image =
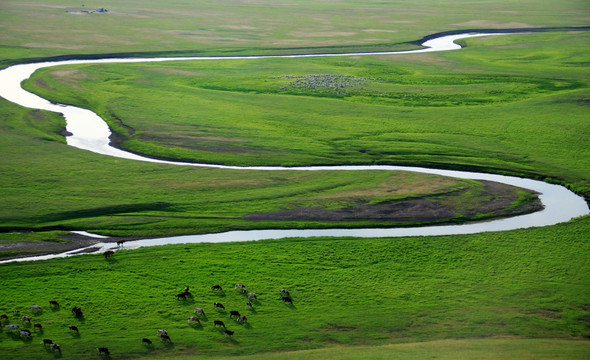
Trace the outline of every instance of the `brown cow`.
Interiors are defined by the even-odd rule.
[[[113,254],[114,256],[114,251],[110,250],[108,250],[103,253],[104,258],[106,259],[112,256]]]

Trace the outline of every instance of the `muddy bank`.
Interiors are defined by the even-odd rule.
[[[101,243],[112,243],[115,248],[118,241],[130,240],[131,239],[111,238],[101,238],[101,239],[89,237],[73,233],[69,233],[60,236],[60,242],[50,241],[26,241],[6,243],[0,243],[0,260],[4,260],[24,257],[34,255],[39,255],[56,254],[78,249],[86,249],[83,251],[89,253],[93,251],[93,248],[88,248],[93,245]]]
[[[464,189],[450,197],[430,196],[414,199],[391,201],[375,204],[370,204],[366,202],[359,202],[358,205],[345,208],[331,209],[320,207],[311,207],[290,209],[272,212],[262,212],[245,215],[242,219],[257,221],[325,221],[329,222],[344,221],[374,221],[398,224],[436,223],[455,222],[459,219],[465,221],[476,219],[500,217],[531,213],[543,209],[541,202],[538,198],[515,207],[511,205],[519,199],[518,188],[507,185],[489,181],[481,181],[484,190],[468,204],[457,204],[455,198],[470,190]]]

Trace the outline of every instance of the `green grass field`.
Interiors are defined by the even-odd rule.
[[[589,270],[587,236],[590,222],[586,218],[553,227],[465,236],[386,239],[317,239],[224,244],[177,245],[117,252],[111,260],[98,255],[88,255],[39,263],[4,264],[0,306],[18,323],[10,312],[15,309],[30,315],[29,305],[38,304],[45,308],[43,313],[32,317],[32,322],[42,322],[44,331],[28,343],[4,330],[0,337],[1,350],[10,357],[33,358],[49,356],[38,343],[41,338],[50,338],[62,345],[64,358],[77,358],[90,355],[100,346],[107,346],[116,358],[153,354],[162,358],[179,355],[234,355],[352,345],[377,345],[451,339],[512,338],[521,339],[544,339],[573,340],[567,351],[590,351],[587,339],[590,333],[588,326],[590,289],[587,276]],[[242,283],[259,297],[252,310],[245,309],[246,298],[234,289],[236,283]],[[190,327],[186,321],[196,306],[206,309],[201,326]],[[214,320],[222,320],[235,334],[230,340],[212,325]],[[166,329],[173,342],[169,347],[157,340],[157,329]],[[239,324],[229,318],[230,310],[237,310],[248,317],[247,324]],[[279,291],[282,287],[290,290],[294,306],[282,303]],[[174,297],[188,285],[194,297],[185,301]],[[84,319],[76,319],[69,309],[80,305]],[[145,348],[140,341],[145,336],[155,342],[152,350]],[[72,325],[79,326],[80,336],[72,336],[67,329]],[[227,311],[214,310],[213,302],[223,302]],[[60,309],[49,309],[48,300],[58,300]],[[209,290],[213,284],[222,285],[223,292]]]
[[[62,345],[62,358],[98,357],[96,347],[108,346],[112,358],[192,358],[387,359],[397,358],[484,359],[587,359],[590,355],[589,216],[554,226],[476,235],[385,239],[293,239],[226,244],[175,245],[117,252],[111,260],[95,254],[43,262],[0,265],[0,314],[8,313],[9,321],[34,330],[10,312],[17,309],[44,327],[29,340],[0,328],[0,359],[39,359],[60,357],[38,343],[47,337]],[[401,56],[189,62],[125,65],[77,66],[41,70],[24,86],[50,99],[91,108],[109,121],[120,147],[158,157],[239,165],[396,164],[475,170],[533,177],[562,184],[587,197],[590,190],[588,31],[564,30],[463,40],[461,51]],[[309,206],[323,206],[330,209],[408,198],[440,200],[440,195],[462,190],[466,196],[444,200],[466,210],[474,200],[488,201],[476,182],[400,173],[269,173],[174,167],[109,158],[65,146],[61,116],[22,108],[0,99],[0,199],[0,254],[15,255],[13,243],[64,243],[69,228],[133,237],[207,232],[246,228],[328,226],[327,222],[246,221],[243,215]],[[460,29],[587,26],[590,10],[585,1],[435,1],[391,2],[348,0],[332,1],[103,1],[96,3],[48,0],[4,1],[0,4],[0,66],[52,57],[99,56],[123,52],[131,56],[273,54],[363,51],[418,48],[415,41],[429,34]],[[245,308],[245,299],[232,288],[240,282],[260,296],[252,311]],[[189,327],[187,320],[196,306],[206,308],[202,326]],[[228,317],[231,309],[247,314],[249,323],[240,325]],[[282,304],[278,289],[289,288],[295,305]],[[212,324],[220,319],[236,334],[230,339]],[[189,285],[194,298],[181,302],[173,296]],[[158,341],[157,329],[167,329],[173,344]],[[81,305],[85,317],[77,320],[69,310]],[[213,301],[225,303],[227,312],[213,310]],[[30,305],[42,305],[44,313],[32,315]],[[152,349],[141,344],[143,336],[155,341]],[[223,285],[225,293],[210,291],[212,284]],[[58,300],[63,306],[51,310],[48,300]],[[80,327],[79,337],[67,330],[72,324]],[[372,226],[376,221],[360,222],[345,226]],[[513,206],[530,198],[520,192]],[[110,10],[105,14],[91,13],[100,6]]]

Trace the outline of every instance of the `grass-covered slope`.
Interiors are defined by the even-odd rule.
[[[350,345],[373,345],[433,340],[495,337],[582,340],[589,336],[590,296],[587,234],[590,222],[585,218],[552,227],[464,236],[387,239],[317,239],[225,244],[178,245],[117,252],[110,260],[98,255],[87,255],[59,260],[1,265],[0,312],[9,314],[11,322],[21,323],[10,311],[19,309],[22,315],[31,315],[30,305],[44,306],[43,314],[32,315],[32,322],[42,322],[43,334],[34,333],[32,341],[25,341],[5,330],[0,337],[0,351],[8,358],[35,359],[48,356],[39,341],[46,337],[62,345],[63,358],[77,358],[93,354],[99,346],[108,346],[114,359],[153,354],[160,358],[182,355],[232,355]],[[245,309],[246,298],[234,289],[236,283],[242,283],[259,297],[252,310]],[[202,326],[190,327],[187,322],[195,307],[205,308]],[[214,320],[222,320],[235,334],[230,339],[212,325]],[[248,317],[247,324],[239,324],[229,318],[230,310],[237,310]],[[166,329],[172,340],[171,346],[159,342],[157,329]],[[174,297],[188,285],[194,297],[185,301]],[[293,306],[281,302],[280,288],[289,289]],[[573,343],[565,349],[590,349],[587,341]],[[81,319],[75,318],[69,309],[80,305],[85,316]],[[147,348],[140,342],[144,336],[155,342],[153,348]],[[58,300],[62,308],[49,309],[48,300]],[[77,325],[81,335],[73,335],[67,330],[70,325]],[[213,302],[223,302],[227,311],[216,311]],[[223,292],[209,290],[213,284],[222,285]],[[529,352],[517,346],[522,354]]]

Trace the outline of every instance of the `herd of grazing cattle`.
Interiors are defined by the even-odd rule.
[[[33,323],[33,332],[25,327],[31,327],[31,316],[35,317],[43,312],[42,306],[37,305],[32,305],[30,308],[32,316],[22,315],[22,317],[17,309],[12,312],[12,317],[20,320],[15,322],[6,314],[0,315],[0,326],[4,325],[4,329],[15,338],[20,338],[26,341],[32,340],[33,336],[39,336],[43,334],[43,327],[41,323]],[[246,310],[253,310],[254,304],[258,303],[258,296],[254,293],[247,290],[243,284],[236,284],[235,291],[244,297]],[[207,321],[208,319],[204,308],[195,308],[192,315],[188,318],[188,325],[192,327],[195,326],[203,327],[203,321]],[[45,338],[40,343],[49,352],[61,354],[61,346],[50,339]],[[236,310],[229,311],[229,318],[239,324],[246,324],[248,320],[247,316]],[[213,321],[213,328],[223,328],[222,332],[225,336],[232,337],[235,332],[227,328],[223,320],[218,319]],[[183,292],[177,294],[175,298],[179,301],[186,301],[193,298],[187,285]],[[172,340],[167,331],[163,329],[156,331],[159,338],[163,343],[171,344]],[[220,317],[226,314],[224,305],[220,302],[214,302],[213,307],[216,317]],[[279,293],[283,302],[292,305],[293,301],[289,292],[285,289],[281,289]],[[81,307],[75,306],[71,308],[72,317],[80,319],[84,317]],[[98,355],[102,357],[110,357],[110,350],[106,347],[96,347]],[[75,337],[79,337],[80,331],[77,326],[73,325],[67,330]],[[49,307],[55,311],[60,310],[60,304],[55,300],[49,300]],[[216,293],[223,293],[223,288],[219,285],[213,285],[210,290]],[[154,345],[149,338],[142,338],[142,343],[146,346],[150,347]]]

